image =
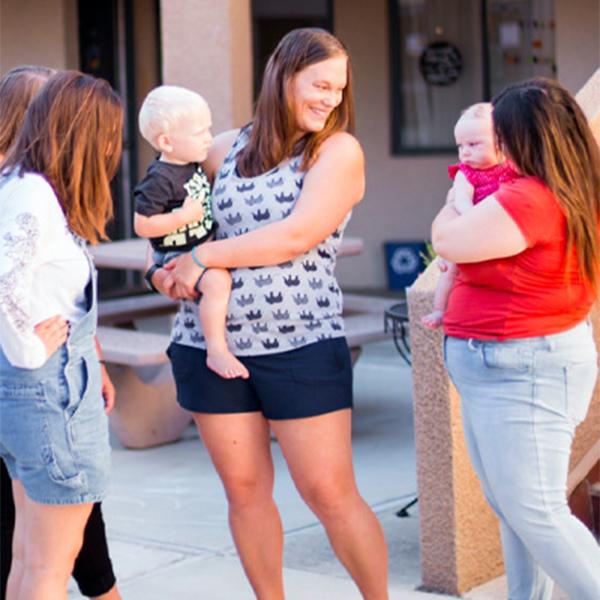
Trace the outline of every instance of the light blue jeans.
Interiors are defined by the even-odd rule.
[[[570,512],[566,498],[566,488],[570,453],[575,427],[586,416],[597,375],[597,358],[590,325],[585,322],[568,331],[555,335],[498,342],[487,342],[449,337],[445,339],[445,361],[451,378],[460,394],[464,432],[471,459],[487,500],[499,518],[510,600],[550,600],[554,580],[575,600],[600,600],[600,549],[590,531]]]
[[[29,498],[44,504],[67,504],[96,502],[102,499],[107,489],[110,463],[110,451],[108,425],[102,394],[102,377],[95,344],[97,313],[96,274],[90,259],[91,278],[86,289],[88,312],[72,326],[67,341],[38,369],[25,369],[12,366],[0,348],[0,456],[4,461],[12,479],[20,480]]]

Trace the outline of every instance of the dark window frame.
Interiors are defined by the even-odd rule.
[[[388,0],[389,43],[390,61],[390,73],[391,79],[390,92],[392,132],[391,139],[391,154],[395,156],[420,155],[427,156],[455,154],[456,150],[455,145],[443,146],[419,147],[407,146],[403,144],[401,127],[402,121],[402,110],[403,106],[401,93],[402,71],[400,56],[401,43],[397,25],[400,17],[396,0]],[[489,54],[487,24],[487,0],[480,0],[480,13],[481,17],[480,26],[481,44],[483,52],[482,69],[482,96],[484,101],[490,101],[490,87]]]

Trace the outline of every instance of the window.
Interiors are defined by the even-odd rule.
[[[137,110],[147,92],[160,82],[160,56],[159,11],[158,0],[117,0],[101,3],[78,0],[78,40],[80,67],[82,71],[107,80],[118,92],[123,102],[125,110],[123,149],[120,168],[111,185],[114,204],[114,218],[109,224],[107,231],[110,239],[126,239],[132,237],[132,191],[136,183],[144,173],[147,162],[154,156],[154,152],[145,143],[140,149],[137,142],[141,140],[137,128]],[[98,274],[103,297],[145,289],[137,272],[103,269]],[[138,157],[140,153],[144,160],[138,172]]]
[[[508,83],[539,75],[555,76],[553,0],[411,0],[390,0],[390,8],[393,121],[393,150],[394,154],[454,151],[453,128],[460,111],[474,102],[488,100]]]
[[[548,0],[487,0],[487,31],[489,54],[489,84],[488,97],[492,97],[509,83],[537,76],[556,77],[555,48],[555,30],[553,1]]]

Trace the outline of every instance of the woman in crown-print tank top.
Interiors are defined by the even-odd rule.
[[[258,598],[283,599],[282,558],[283,535],[279,514],[272,495],[274,476],[269,437],[270,428],[276,434],[298,491],[323,524],[334,550],[366,599],[387,600],[387,554],[382,531],[376,517],[357,491],[351,457],[352,368],[343,329],[341,292],[334,275],[336,256],[344,229],[353,207],[364,194],[364,159],[361,147],[352,135],[353,111],[349,57],[343,45],[330,33],[316,29],[298,29],[284,36],[268,62],[254,119],[247,128],[217,136],[204,168],[213,180],[213,209],[219,228],[216,240],[199,246],[178,258],[173,270],[157,269],[152,277],[153,284],[173,298],[195,298],[194,285],[205,267],[229,268],[233,281],[227,321],[228,347],[251,373],[248,379],[225,379],[206,368],[202,334],[193,304],[183,301],[169,347],[179,403],[191,412],[225,488],[228,500],[231,529],[244,569]]]

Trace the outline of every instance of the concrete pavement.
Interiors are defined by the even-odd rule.
[[[253,600],[253,595],[240,566],[228,528],[224,494],[204,447],[191,426],[180,443],[139,451],[125,450],[113,439],[113,474],[110,494],[104,504],[111,554],[124,600]],[[411,371],[400,359],[390,341],[367,346],[355,369],[355,405],[353,429],[354,461],[360,490],[382,523],[389,549],[390,583],[390,600],[432,600],[449,597],[417,591],[420,581],[418,521],[418,505],[412,508],[408,518],[397,518],[395,512],[416,495],[416,485],[411,393]],[[288,600],[360,600],[360,595],[331,550],[322,527],[300,499],[289,476],[277,443],[273,440],[272,447],[276,471],[275,497],[281,512],[285,534],[284,574]],[[471,600],[495,600],[506,596],[501,580],[467,595]],[[71,581],[69,599],[81,598]]]

